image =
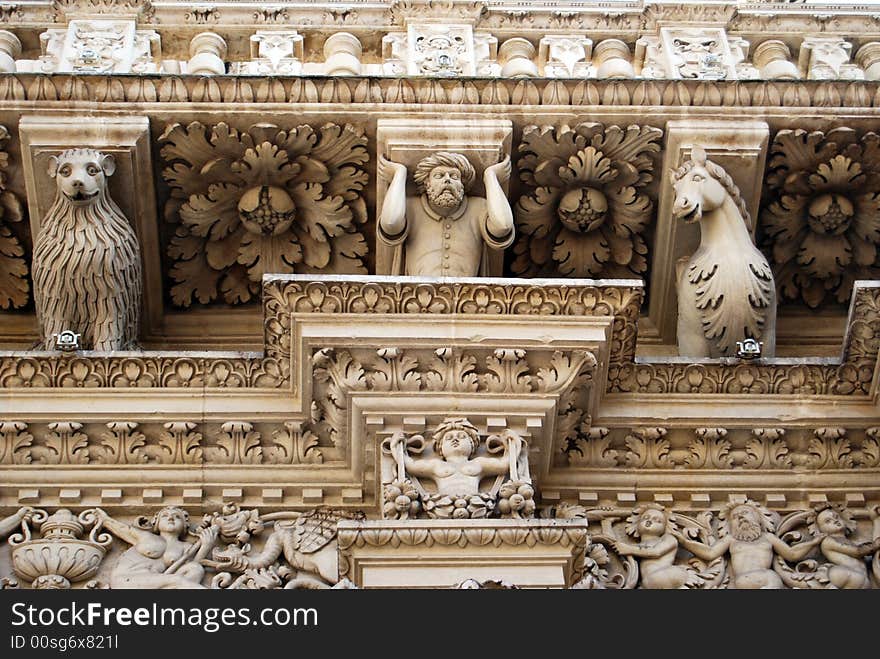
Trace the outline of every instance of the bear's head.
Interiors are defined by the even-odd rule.
[[[94,203],[106,191],[106,179],[114,173],[116,165],[113,156],[91,149],[78,148],[66,150],[57,156],[49,157],[48,175],[55,178],[59,194],[64,196],[72,206],[86,206]]]

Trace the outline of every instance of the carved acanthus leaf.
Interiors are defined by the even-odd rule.
[[[28,267],[24,257],[25,253],[21,241],[11,230],[7,223],[20,223],[24,216],[22,204],[14,194],[7,190],[9,155],[5,150],[0,150],[0,309],[17,309],[27,305],[29,298]],[[0,126],[0,149],[5,149],[11,136],[5,126]]]
[[[361,193],[368,179],[364,167],[368,159],[364,132],[351,126],[328,123],[316,129],[306,124],[287,130],[259,123],[243,133],[221,122],[210,128],[195,121],[186,126],[169,124],[160,139],[164,145],[160,153],[168,165],[162,173],[172,190],[165,209],[166,220],[178,224],[167,248],[171,258],[172,298],[178,306],[191,306],[193,299],[205,304],[220,298],[231,304],[245,303],[258,294],[261,278],[264,272],[288,273],[303,272],[366,273],[361,257],[366,254],[366,243],[357,226],[366,221],[366,205]]]
[[[752,436],[746,444],[746,458],[743,464],[743,468],[762,469],[769,469],[790,468],[792,464],[788,446],[784,438],[785,430],[781,428],[757,428],[752,430]]]
[[[145,450],[152,458],[163,464],[200,464],[203,460],[203,450],[200,445],[203,439],[202,434],[194,431],[198,424],[191,422],[177,421],[163,424],[166,430],[159,435],[157,446],[147,446]]]
[[[142,432],[136,431],[138,424],[133,422],[111,422],[106,424],[110,432],[103,434],[101,440],[102,450],[95,456],[98,462],[113,464],[135,464],[147,462],[149,457],[145,451],[146,437]]]
[[[253,425],[247,422],[236,421],[223,423],[216,439],[216,446],[205,446],[204,451],[205,460],[209,462],[227,464],[259,464],[262,459],[262,449],[260,445],[260,433],[253,430]]]
[[[28,464],[33,460],[29,448],[33,443],[34,436],[27,432],[27,424],[19,421],[1,421],[0,426],[0,460],[0,464]]]
[[[469,354],[463,354],[450,348],[440,348],[434,351],[436,358],[429,363],[428,369],[422,377],[427,389],[433,391],[447,391],[474,392],[479,388],[479,377],[476,371],[477,356]]]
[[[808,466],[815,469],[828,468],[846,469],[851,468],[855,465],[850,442],[846,438],[846,432],[845,428],[824,427],[813,430],[815,437],[811,439],[808,445],[809,458]]]
[[[516,204],[517,241],[513,249],[517,257],[512,266],[514,273],[525,275],[559,275],[575,277],[623,277],[642,274],[647,270],[647,244],[642,236],[651,217],[652,203],[642,190],[652,178],[652,154],[659,152],[660,130],[652,127],[631,125],[625,128],[582,122],[574,127],[528,126],[524,129],[518,165],[521,179],[531,188]]]
[[[371,364],[371,369],[367,376],[367,382],[370,388],[379,391],[418,391],[421,387],[422,377],[418,370],[418,360],[398,348],[389,347],[378,349],[377,354],[380,359]]]
[[[82,424],[75,422],[55,422],[47,425],[50,431],[45,437],[45,446],[33,446],[31,450],[33,462],[39,464],[86,464],[89,460],[88,436],[84,433],[78,431],[82,428]]]
[[[863,440],[861,448],[861,456],[859,462],[859,466],[869,468],[880,467],[880,427],[871,427],[866,430],[866,438]]]
[[[688,446],[689,455],[685,459],[685,464],[690,468],[699,469],[703,468],[728,469],[733,466],[733,458],[730,454],[731,442],[725,438],[728,434],[726,428],[697,428],[695,431],[696,437]]]
[[[486,357],[486,364],[487,372],[483,377],[484,387],[492,393],[526,393],[531,391],[532,377],[529,373],[529,367],[525,359],[526,350],[518,349],[498,349]]]
[[[326,424],[328,430],[328,434],[334,446],[339,446],[345,436],[346,420],[345,412],[347,408],[346,397],[349,392],[364,389],[368,386],[364,369],[358,361],[347,350],[321,349],[315,353],[312,359],[314,381],[322,388],[315,394],[315,408],[313,412],[313,421]]]
[[[628,450],[624,455],[624,461],[627,466],[637,468],[664,468],[673,466],[670,456],[670,442],[665,438],[667,430],[661,427],[637,428],[624,439]]]
[[[567,455],[569,465],[583,467],[612,467],[617,465],[617,450],[611,448],[611,440],[609,436],[609,429],[604,427],[583,427],[589,424],[581,424],[579,435],[575,441],[568,444],[565,451]]]
[[[266,462],[277,464],[318,464],[323,463],[324,457],[319,448],[319,439],[317,435],[307,428],[303,422],[297,421],[288,421],[284,423],[285,430],[279,429],[273,433],[273,445],[263,451]]]

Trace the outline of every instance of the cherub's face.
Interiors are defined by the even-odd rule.
[[[660,535],[665,532],[667,521],[663,512],[658,510],[649,509],[642,513],[639,519],[638,529],[641,536],[655,536]]]
[[[845,526],[839,514],[834,509],[824,509],[817,516],[816,522],[819,530],[824,533],[838,533],[843,531]]]
[[[94,202],[106,185],[106,176],[112,173],[112,158],[93,150],[78,150],[62,153],[58,158],[51,161],[50,174],[54,173],[58,188],[71,204],[77,206],[85,206]]]
[[[461,430],[451,430],[444,435],[440,446],[444,458],[448,458],[456,456],[462,456],[467,457],[471,454],[473,447],[472,439],[469,434]]]

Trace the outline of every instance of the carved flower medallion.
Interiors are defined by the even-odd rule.
[[[880,138],[871,132],[858,139],[854,131],[842,127],[828,133],[784,130],[777,134],[771,152],[768,183],[774,196],[763,212],[761,223],[769,243],[775,277],[782,296],[789,299],[802,299],[809,307],[818,307],[829,294],[839,302],[848,302],[854,280],[875,278],[877,274],[877,247],[880,242]]]
[[[174,262],[170,270],[172,300],[179,306],[211,302],[219,298],[230,304],[245,303],[258,294],[263,273],[305,272],[366,273],[361,257],[366,254],[366,243],[357,226],[366,221],[366,208],[361,193],[368,177],[362,167],[367,162],[366,138],[362,132],[347,125],[326,124],[318,130],[306,125],[286,130],[260,123],[242,133],[221,122],[210,129],[195,121],[185,127],[178,124],[169,125],[160,140],[165,144],[161,153],[168,165],[162,174],[173,190],[165,210],[167,219],[177,224],[167,252]]]
[[[625,129],[593,123],[582,123],[573,128],[566,126],[560,128],[531,126],[525,128],[520,149],[521,157],[518,164],[522,180],[534,189],[521,197],[516,207],[518,241],[513,249],[517,256],[511,268],[518,275],[588,277],[627,277],[647,271],[647,246],[643,233],[651,217],[653,205],[643,189],[651,180],[652,159],[649,154],[658,152],[662,131],[652,127],[629,126]]]

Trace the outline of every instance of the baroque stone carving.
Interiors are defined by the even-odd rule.
[[[165,208],[166,218],[178,224],[167,251],[174,262],[170,270],[172,300],[179,306],[190,306],[194,299],[204,304],[220,299],[233,305],[248,302],[258,294],[263,273],[307,272],[366,273],[362,258],[366,253],[366,242],[357,227],[366,221],[366,205],[361,193],[368,179],[363,167],[368,159],[365,134],[349,125],[326,124],[317,129],[305,124],[286,131],[258,124],[243,132],[222,123],[209,128],[197,122],[185,126],[170,124],[160,139],[164,145],[160,153],[168,165],[162,173],[173,193]]]
[[[854,280],[875,278],[879,268],[877,247],[880,242],[880,199],[874,192],[880,182],[880,137],[872,132],[860,136],[852,129],[838,128],[825,133],[820,131],[780,130],[772,143],[767,179],[771,200],[764,208],[761,220],[773,260],[773,267],[780,295],[788,300],[803,300],[809,307],[816,308],[828,298],[841,302],[849,301]]]
[[[822,536],[813,537],[795,545],[789,545],[776,534],[778,516],[754,501],[727,504],[720,512],[719,539],[711,545],[676,534],[679,541],[683,547],[704,560],[714,560],[729,554],[729,571],[731,587],[738,589],[778,589],[783,587],[783,579],[772,569],[775,556],[791,561],[802,559],[823,540]]]
[[[34,245],[33,264],[34,295],[42,349],[52,349],[55,335],[68,330],[80,334],[83,348],[101,351],[125,350],[136,347],[141,313],[142,271],[139,241],[130,223],[108,192],[106,179],[113,174],[116,166],[113,156],[90,149],[70,149],[50,158],[49,175],[56,179],[57,190],[55,200],[43,219]]]
[[[435,428],[432,449],[420,434],[408,438],[401,432],[395,433],[382,450],[394,461],[396,476],[392,482],[385,484],[383,513],[390,518],[415,517],[421,508],[429,518],[475,519],[493,516],[496,510],[501,517],[523,518],[532,516],[535,510],[534,493],[528,466],[528,446],[520,435],[510,430],[482,440],[477,429],[465,418],[449,417]],[[428,489],[422,479],[433,481],[433,489]]]
[[[653,203],[643,190],[652,179],[652,154],[659,152],[660,130],[649,126],[606,127],[597,123],[581,123],[574,127],[528,126],[524,129],[518,164],[521,180],[532,189],[516,203],[516,225],[519,236],[514,249],[516,257],[511,267],[517,275],[538,276],[560,275],[572,277],[629,277],[647,272],[647,244],[643,236],[651,217]]]
[[[633,556],[639,559],[640,585],[648,589],[678,589],[713,588],[719,585],[723,576],[723,560],[719,557],[707,564],[696,561],[686,564],[679,563],[677,556],[680,544],[677,535],[684,533],[693,537],[702,536],[703,542],[709,538],[708,530],[703,524],[691,522],[688,526],[685,516],[679,517],[657,504],[647,504],[636,507],[626,519],[626,534],[635,539],[635,543],[625,540],[614,540],[613,547],[619,556]],[[683,529],[679,529],[679,521],[684,523]]]
[[[202,588],[201,581],[205,571],[200,562],[215,545],[220,532],[219,525],[212,525],[196,530],[190,527],[188,513],[183,509],[171,506],[163,508],[150,519],[141,518],[133,525],[118,521],[99,508],[92,511],[96,523],[93,533],[100,528],[105,528],[117,537],[131,545],[119,558],[110,576],[110,587],[114,589],[125,589],[130,588],[195,589]],[[196,542],[189,542],[183,538],[191,533],[197,536]]]
[[[869,509],[868,513],[872,521],[873,531],[871,539],[857,541],[852,536],[856,534],[857,526],[851,511],[842,505],[827,502],[814,506],[811,510],[795,512],[785,517],[780,524],[780,534],[786,533],[796,538],[805,533],[822,539],[819,545],[820,555],[803,560],[793,567],[777,556],[774,567],[789,588],[809,589],[863,589],[871,587],[872,582],[866,561],[877,555],[880,550],[880,524],[877,520],[880,513],[876,508]]]
[[[577,397],[589,390],[597,363],[595,356],[586,351],[554,351],[546,365],[535,367],[530,364],[526,350],[461,351],[445,348],[423,352],[393,348],[357,351],[324,348],[313,355],[314,402],[309,430],[335,446],[341,446],[347,429],[346,394],[356,391],[450,391],[466,393],[561,393],[557,421],[557,433],[564,438],[574,435],[584,416],[582,406],[577,403]]]
[[[416,167],[413,176],[419,195],[406,197],[407,167],[379,156],[379,176],[390,182],[378,222],[380,240],[395,247],[391,274],[446,276],[472,276],[483,274],[488,260],[485,249],[501,250],[510,245],[514,238],[513,216],[502,186],[510,176],[510,159],[506,156],[501,162],[487,168],[483,176],[486,192],[485,197],[466,195],[476,176],[473,166],[463,154],[439,152],[422,159]]]
[[[675,198],[672,209],[673,217],[688,222],[699,222],[701,229],[701,246],[683,266],[677,278],[678,310],[678,345],[680,355],[690,357],[715,357],[736,355],[738,342],[754,339],[762,343],[762,356],[773,356],[775,351],[776,292],[769,263],[753,243],[750,232],[751,218],[736,185],[724,169],[709,160],[701,147],[694,147],[690,158],[675,172],[673,183]]]
[[[12,547],[12,561],[16,574],[25,581],[30,582],[35,589],[69,589],[72,583],[88,580],[96,574],[112,541],[108,534],[101,533],[93,510],[86,510],[77,517],[67,509],[60,509],[50,516],[43,510],[30,510],[23,515],[21,525],[22,533],[10,537],[9,543]],[[29,527],[29,521],[40,525],[41,538],[32,538]],[[88,539],[83,539],[82,534],[87,526],[92,526]]]
[[[287,563],[287,570],[282,573],[276,567],[275,574],[286,579],[284,589],[309,588],[328,588],[337,584],[340,580],[337,545],[337,524],[341,519],[358,520],[364,519],[363,513],[329,509],[315,509],[305,513],[281,513],[280,517],[272,514],[261,516],[263,521],[278,520],[262,551],[254,556],[248,553],[250,546],[231,545],[225,549],[214,551],[211,559],[202,561],[206,565],[221,571],[249,574],[257,579],[261,570],[269,569],[283,556]],[[221,574],[217,585],[232,582]]]
[[[22,204],[12,192],[7,190],[9,161],[9,155],[5,148],[11,136],[5,126],[0,126],[0,149],[5,149],[0,152],[0,309],[21,308],[29,302],[28,267],[24,257],[24,249],[19,239],[11,230],[7,223],[20,223],[24,216]]]
[[[160,37],[154,30],[137,30],[135,20],[71,20],[65,30],[48,30],[40,35],[43,52],[39,62],[39,70],[49,73],[68,72],[83,74],[116,73],[150,73],[158,70],[161,59]]]

